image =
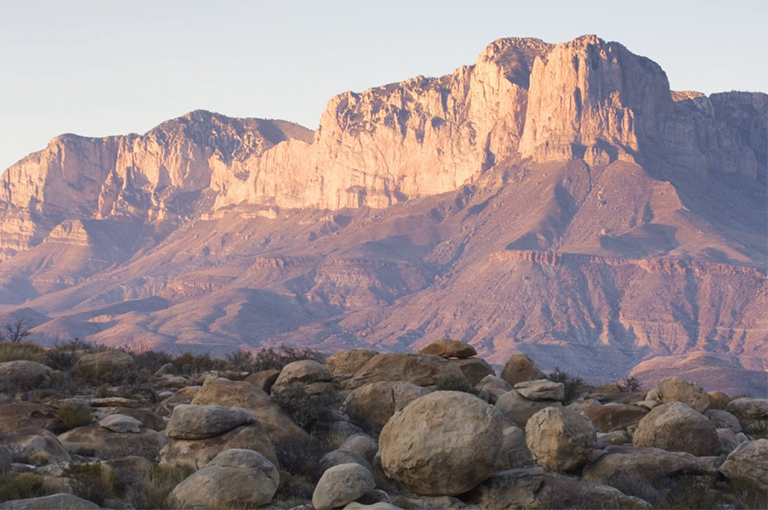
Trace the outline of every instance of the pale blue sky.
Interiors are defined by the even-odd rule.
[[[732,89],[768,91],[768,2],[691,0],[529,1],[373,1],[97,0],[0,0],[0,170],[29,153],[44,148],[49,138],[68,131],[92,137],[146,131],[158,123],[196,109],[206,109],[233,116],[289,119],[315,129],[328,98],[346,90],[361,90],[419,75],[440,76],[463,64],[472,64],[487,43],[506,36],[531,36],[558,43],[589,33],[625,44],[632,51],[652,58],[666,70],[674,90],[694,89],[708,93]]]

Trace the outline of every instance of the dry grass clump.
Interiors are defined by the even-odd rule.
[[[22,473],[20,474],[12,474],[0,475],[0,503],[12,500],[32,498],[45,495],[42,490],[44,480],[42,476],[31,473]]]
[[[35,344],[29,343],[0,343],[0,363],[5,362],[24,360],[31,361],[44,364],[46,360],[46,353],[45,349]]]

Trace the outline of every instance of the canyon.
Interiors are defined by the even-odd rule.
[[[231,118],[200,110],[163,123],[146,133],[93,139],[65,133],[4,171],[0,181],[0,320],[26,320],[36,341],[49,345],[75,337],[116,347],[223,353],[279,344],[309,346],[328,352],[363,347],[395,352],[412,350],[444,337],[471,343],[486,360],[501,366],[515,351],[533,355],[543,369],[559,368],[594,379],[615,379],[631,374],[654,381],[683,367],[716,380],[717,389],[753,393],[767,392],[768,332],[766,271],[768,264],[768,95],[757,92],[702,93],[673,91],[661,66],[615,42],[587,35],[564,44],[549,44],[536,39],[503,38],[485,47],[475,63],[438,78],[420,77],[331,98],[315,131],[280,120]]]

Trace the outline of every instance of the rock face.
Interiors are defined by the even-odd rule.
[[[670,451],[687,452],[697,456],[715,456],[720,454],[720,442],[714,424],[708,419],[685,404],[677,402],[662,405],[651,410],[639,423],[633,437],[633,443],[635,447],[654,447]]]
[[[558,471],[570,471],[586,463],[590,458],[596,444],[596,430],[590,421],[577,412],[569,408],[546,408],[533,415],[525,427],[525,434],[527,446],[536,462],[547,470]]]
[[[404,484],[410,490],[421,495],[453,495],[465,492],[476,486],[491,474],[500,451],[503,439],[501,424],[489,405],[467,393],[440,391],[419,398],[394,415],[383,429],[379,441],[382,466],[387,476]]]
[[[465,377],[460,369],[455,365],[438,356],[430,355],[402,354],[378,354],[369,361],[348,381],[347,388],[356,389],[366,384],[384,381],[406,381],[422,387],[433,388],[439,381],[451,378],[465,379]]]
[[[768,489],[768,439],[759,439],[759,440],[745,442],[738,446],[734,451],[730,453],[720,469],[721,472],[730,479],[743,479],[759,485],[764,490]]]
[[[360,426],[368,433],[377,436],[395,412],[400,411],[413,401],[429,393],[429,390],[408,382],[396,382],[382,381],[364,385],[352,391],[346,398],[341,408],[343,412],[349,415],[352,421]]]
[[[226,507],[253,508],[270,503],[279,485],[279,474],[275,466],[258,452],[244,449],[230,449],[219,454],[204,467],[185,480],[174,489],[168,497],[180,507],[192,509],[205,509]]]
[[[254,421],[253,414],[241,408],[227,408],[222,406],[206,405],[179,405],[174,408],[166,429],[167,437],[175,439],[204,439],[216,436],[240,426]]]
[[[200,110],[164,123],[145,134],[96,139],[64,134],[7,170],[0,178],[0,305],[11,315],[27,314],[39,338],[78,337],[104,344],[123,345],[127,338],[141,338],[147,347],[173,350],[175,342],[201,350],[215,344],[222,355],[240,345],[321,345],[325,351],[376,346],[383,351],[413,350],[440,338],[457,338],[500,366],[516,351],[534,355],[544,369],[620,378],[644,358],[711,350],[733,355],[736,362],[718,373],[739,384],[726,389],[731,394],[765,394],[766,341],[765,202],[768,173],[768,96],[760,93],[674,94],[659,66],[616,43],[589,36],[555,46],[535,39],[500,39],[483,50],[475,63],[440,78],[417,78],[331,98],[315,133],[286,122],[228,118]]]

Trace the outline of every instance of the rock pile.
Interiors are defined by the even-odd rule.
[[[255,370],[216,369],[189,374],[168,363],[146,379],[160,383],[159,387],[131,386],[143,367],[127,361],[128,354],[83,354],[70,372],[82,384],[69,395],[28,387],[33,382],[48,386],[51,368],[13,362],[0,365],[0,374],[14,378],[16,400],[0,393],[0,482],[13,484],[0,490],[0,499],[11,493],[21,496],[0,503],[0,508],[112,507],[249,508],[289,508],[311,504],[315,510],[333,509],[578,507],[721,506],[749,507],[764,500],[768,489],[768,439],[761,438],[768,428],[768,399],[713,397],[695,384],[679,378],[666,378],[648,392],[605,394],[584,387],[573,402],[566,400],[568,382],[551,381],[529,356],[513,355],[499,377],[466,343],[444,340],[425,346],[420,354],[381,354],[365,350],[340,352],[321,363],[314,359],[295,360],[280,367]],[[105,373],[105,365],[124,375]],[[116,482],[125,488],[117,498]]]

